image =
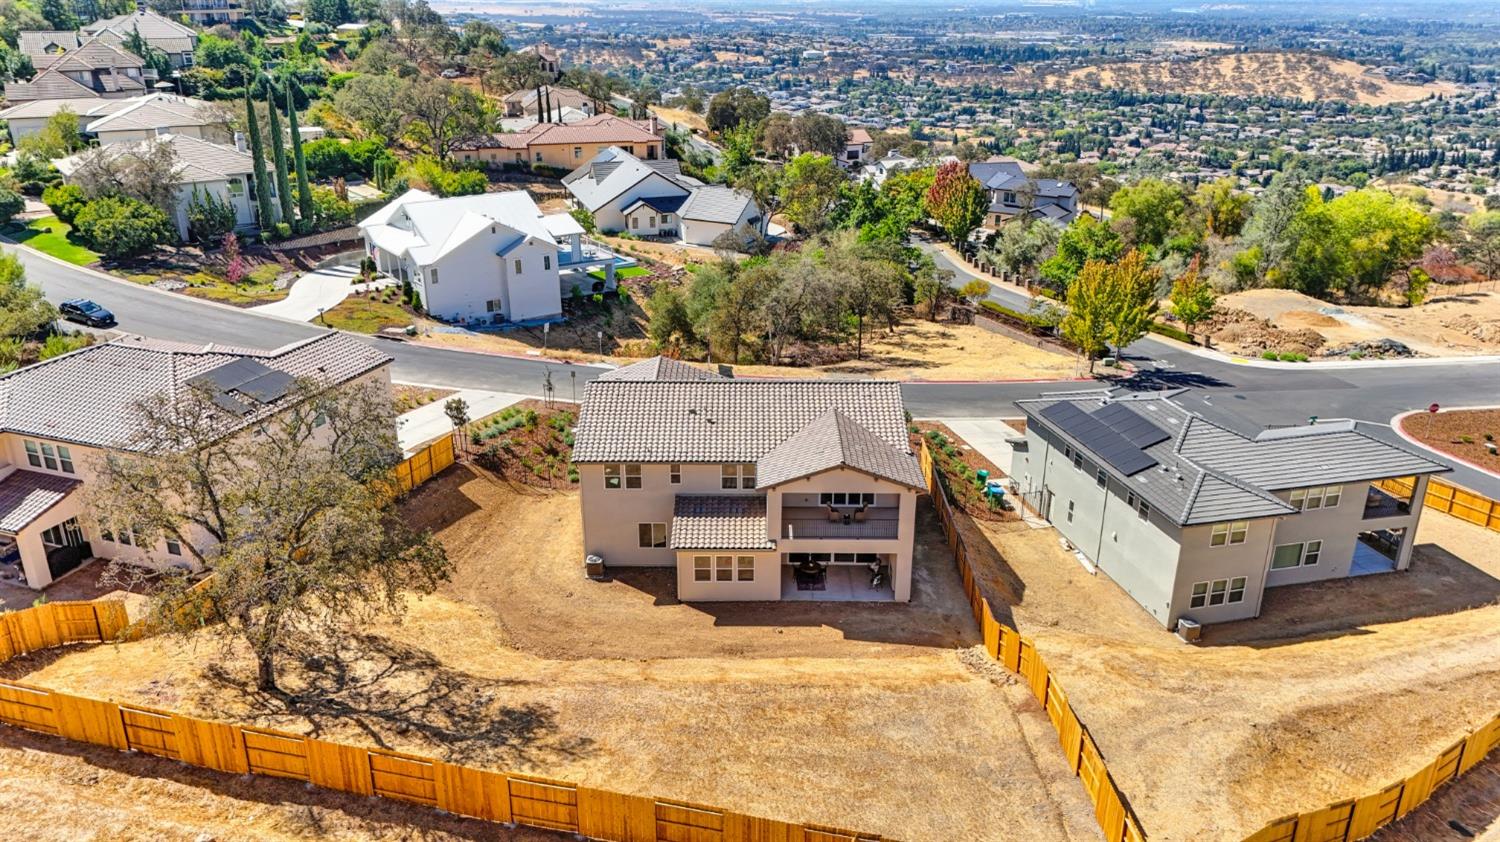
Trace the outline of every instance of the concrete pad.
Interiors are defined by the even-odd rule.
[[[453,395],[417,408],[399,416],[397,420],[398,438],[403,451],[409,455],[426,443],[452,431],[452,425],[445,412],[444,404],[453,398],[461,398],[467,402],[469,416],[472,422],[490,415],[529,397],[519,394],[470,389],[464,389]]]
[[[945,425],[1008,476],[1011,472],[1012,451],[1006,440],[1023,434],[1020,430],[1001,420],[993,418],[974,417],[970,418],[943,418],[933,419]]]
[[[323,312],[336,306],[351,294],[366,291],[369,286],[381,286],[381,281],[371,285],[352,283],[358,274],[358,266],[335,266],[311,272],[294,281],[286,298],[279,301],[250,308],[254,312],[303,321],[313,321]]]

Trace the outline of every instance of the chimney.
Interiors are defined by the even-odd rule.
[[[649,119],[649,131],[655,135],[663,135],[664,133],[661,129],[658,117],[655,113],[651,113]]]
[[[234,144],[236,149],[241,153],[246,153],[248,152],[245,134],[242,132],[234,132]]]

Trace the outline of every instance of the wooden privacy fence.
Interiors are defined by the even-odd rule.
[[[1423,503],[1426,507],[1440,511],[1500,533],[1500,503],[1455,485],[1430,477]],[[1415,477],[1405,477],[1382,480],[1376,484],[1381,489],[1404,498],[1409,498],[1415,487]]]
[[[1052,677],[1031,640],[996,620],[989,600],[982,594],[967,555],[966,545],[957,528],[948,494],[935,467],[928,442],[924,437],[919,457],[920,465],[944,529],[946,538],[954,553],[974,616],[981,628],[986,652],[1008,669],[1022,677],[1056,729],[1069,769],[1081,779],[1094,806],[1096,818],[1107,842],[1145,842],[1144,831],[1108,771],[1096,744],[1073,710],[1062,687]]]
[[[253,774],[297,780],[340,791],[407,802],[470,817],[574,833],[609,842],[882,842],[882,836],[839,828],[756,817],[699,804],[618,793],[547,778],[460,766],[416,755],[352,746],[270,729],[208,721],[146,706],[80,697],[21,682],[0,680],[0,723],[111,748],[151,754],[226,773]],[[104,601],[46,604],[0,616],[0,662],[24,653],[71,643],[112,641],[129,625],[122,602]]]
[[[403,493],[410,491],[454,463],[455,456],[452,436],[444,436],[411,455],[396,467],[395,475]]]

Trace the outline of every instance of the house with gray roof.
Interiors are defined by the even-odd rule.
[[[599,230],[608,233],[628,232],[636,236],[673,239],[692,245],[709,246],[726,231],[737,229],[765,232],[765,219],[749,194],[719,185],[706,185],[681,173],[678,160],[642,160],[616,145],[601,151],[592,159],[562,179],[572,196],[573,205],[590,211]]]
[[[165,342],[139,338],[114,340],[75,351],[0,376],[0,559],[18,554],[18,567],[0,562],[0,579],[16,579],[38,591],[91,558],[120,559],[151,566],[189,565],[181,546],[164,538],[142,539],[129,528],[98,523],[87,510],[81,493],[93,478],[96,465],[110,451],[154,453],[157,445],[143,437],[142,410],[160,399],[171,403],[196,390],[209,389],[215,406],[223,409],[222,425],[226,436],[250,431],[292,405],[286,400],[291,384],[303,380],[332,388],[363,383],[389,394],[389,357],[365,342],[344,334],[328,333],[271,350]]]
[[[119,43],[124,43],[132,33],[138,33],[148,45],[165,53],[174,68],[187,68],[193,65],[197,34],[193,28],[166,17],[142,6],[131,12],[89,23],[81,28],[81,32],[115,39]],[[220,0],[214,0],[224,6],[233,5]]]
[[[5,98],[10,104],[44,99],[123,98],[146,94],[148,84],[155,81],[153,73],[148,71],[143,60],[116,43],[111,37],[93,36],[75,47],[55,56],[29,82],[13,81],[5,85]]]
[[[1052,524],[1090,570],[1107,574],[1168,629],[1184,619],[1203,625],[1259,616],[1266,588],[1403,570],[1408,567],[1429,476],[1449,468],[1419,453],[1370,435],[1353,421],[1326,421],[1243,434],[1189,411],[1171,399],[1177,392],[1113,394],[1107,390],[1047,395],[1016,403],[1026,417],[1026,435],[1012,440],[1014,492]],[[1414,478],[1413,493],[1401,497],[1379,487],[1381,479]]]
[[[909,439],[899,384],[893,382],[740,380],[660,356],[607,373],[587,385],[574,435],[573,461],[579,473],[585,552],[614,567],[670,567],[675,570],[678,598],[690,601],[844,600],[905,602],[911,599],[916,500],[926,487]]]
[[[1044,219],[1063,225],[1070,224],[1077,215],[1077,190],[1070,182],[1034,177],[1020,161],[1004,156],[996,156],[982,162],[968,164],[969,173],[984,186],[990,198],[990,205],[986,213],[986,225],[996,228],[1012,219],[1020,217]]]

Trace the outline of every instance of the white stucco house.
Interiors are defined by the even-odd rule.
[[[614,288],[614,271],[621,259],[592,243],[584,244],[584,230],[569,213],[543,214],[527,192],[522,190],[443,198],[414,188],[399,196],[360,223],[366,250],[381,272],[415,287],[424,310],[438,319],[465,324],[496,324],[554,318],[562,313],[562,299],[576,286],[586,292],[601,292]],[[603,280],[589,276],[589,270],[602,270]]]
[[[677,160],[642,160],[619,147],[609,147],[563,179],[575,206],[589,210],[599,231],[612,234],[629,233],[636,236],[678,239],[689,245],[710,246],[724,231],[739,228],[765,233],[765,217],[750,195],[724,186],[708,185],[682,174]]]
[[[173,151],[179,171],[176,207],[171,215],[180,238],[187,239],[189,234],[187,211],[195,191],[202,195],[214,195],[234,208],[236,229],[244,231],[256,230],[257,226],[254,195],[253,160],[249,153],[234,146],[216,143],[189,135],[161,134],[142,140],[121,142],[95,148],[53,162],[67,183],[99,156],[112,157],[145,154],[152,144],[168,144]],[[275,197],[273,183],[265,186]]]

